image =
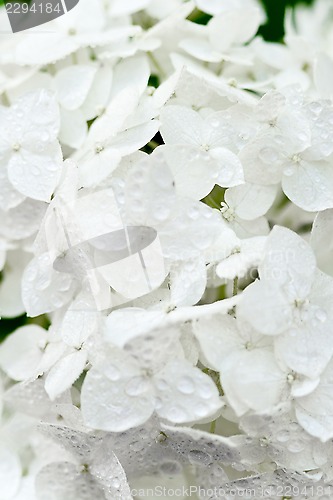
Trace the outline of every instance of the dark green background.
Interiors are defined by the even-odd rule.
[[[260,32],[265,39],[271,41],[278,41],[282,39],[284,34],[283,24],[284,22],[284,16],[285,10],[287,6],[294,6],[297,4],[312,4],[315,0],[261,0],[264,5],[267,13],[268,21],[265,26],[261,27]]]

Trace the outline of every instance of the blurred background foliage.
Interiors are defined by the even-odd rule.
[[[266,40],[271,41],[282,41],[284,34],[284,19],[285,11],[287,7],[293,7],[298,4],[309,5],[315,2],[313,0],[261,0],[261,2],[264,6],[267,14],[267,23],[260,28],[260,33]]]
[[[311,4],[315,0],[261,0],[266,10],[267,16],[267,23],[261,27],[259,32],[267,41],[282,41],[284,33],[284,17],[286,8],[298,4]],[[47,328],[47,319],[45,316],[40,318],[29,319],[24,315],[17,318],[11,319],[0,319],[0,343],[10,332],[23,325],[32,322],[38,323]],[[196,14],[195,21],[205,25],[210,18],[203,13],[199,16]],[[5,4],[4,0],[0,0],[0,5]],[[227,1],[229,0],[221,0],[221,2]],[[29,4],[32,0],[28,0]],[[21,2],[27,0],[20,0]]]

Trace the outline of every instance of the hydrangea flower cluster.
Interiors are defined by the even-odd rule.
[[[147,488],[183,488],[183,499],[191,485],[192,497],[202,500],[249,498],[288,498],[329,499],[333,485],[333,54],[331,0],[318,0],[313,7],[301,7],[287,14],[285,43],[267,43],[257,33],[266,16],[258,0],[81,0],[73,10],[43,27],[12,35],[1,34],[0,69],[0,270],[0,313],[3,319],[27,315],[27,323],[7,336],[0,346],[0,500],[125,500],[146,498]],[[0,30],[7,31],[9,24],[4,8],[0,10]]]

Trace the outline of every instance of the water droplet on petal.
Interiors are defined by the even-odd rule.
[[[188,458],[190,462],[194,465],[198,464],[199,465],[208,465],[212,460],[211,456],[207,453],[203,451],[199,450],[191,450],[188,454]]]
[[[179,391],[185,394],[192,394],[194,391],[195,387],[193,381],[188,377],[184,377],[178,382],[177,387]]]

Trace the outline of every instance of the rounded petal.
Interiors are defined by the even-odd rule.
[[[31,198],[42,201],[49,201],[57,186],[60,179],[62,164],[62,154],[59,145],[55,144],[47,147],[43,154],[38,154],[23,150],[13,155],[8,165],[8,177],[13,186],[22,194]]]
[[[241,340],[238,334],[236,321],[232,316],[225,314],[216,314],[197,320],[193,325],[194,336],[198,339],[203,357],[204,364],[217,371],[220,371],[221,365],[225,357],[228,357],[231,353],[240,349],[241,345]]]
[[[256,281],[245,289],[241,296],[241,300],[237,307],[237,314],[248,322],[257,330],[263,334],[268,335],[277,335],[289,329],[292,324],[292,307],[287,298],[281,292],[280,288],[273,283],[264,281]]]
[[[313,251],[308,243],[300,236],[287,228],[275,225],[267,239],[264,251],[264,257],[259,267],[259,272],[260,278],[269,281],[274,281],[275,284],[287,289],[291,300],[307,298],[315,277],[316,265],[316,260]]]
[[[74,285],[71,275],[59,272],[53,269],[51,257],[49,253],[44,253],[38,257],[34,258],[25,269],[22,280],[22,299],[28,315],[33,317],[60,308],[68,302],[72,296],[74,289]]]
[[[250,40],[256,33],[259,27],[261,20],[261,11],[257,8],[246,8],[240,9],[233,9],[229,11],[226,11],[219,15],[214,17],[208,24],[209,28],[209,37],[213,47],[222,52],[226,51],[234,45],[240,45]]]
[[[78,379],[86,365],[88,354],[85,349],[82,349],[69,354],[61,359],[52,367],[45,380],[45,389],[51,400],[53,400],[66,390],[70,388],[74,382]]]
[[[171,303],[177,306],[190,306],[196,304],[201,298],[206,288],[207,280],[207,275],[206,266],[204,260],[195,260],[193,261],[189,260],[174,265],[171,269],[170,274]]]
[[[297,419],[300,424],[309,434],[318,438],[322,441],[325,442],[333,437],[333,401],[332,396],[333,364],[330,363],[323,374],[319,385],[310,395],[297,399],[296,412]]]
[[[218,167],[218,176],[215,183],[223,187],[230,187],[239,185],[244,183],[244,177],[243,168],[241,162],[237,156],[226,148],[218,147],[210,150],[210,157],[217,163]]]
[[[221,367],[221,382],[226,395],[238,417],[250,409],[257,412],[273,411],[271,410],[280,403],[283,392],[287,384],[286,376],[280,369],[277,364],[273,353],[265,349],[244,350],[233,354],[224,361]]]
[[[313,224],[311,236],[311,246],[313,249],[315,254],[318,267],[324,272],[332,276],[333,276],[333,244],[332,240],[328,241],[326,236],[329,234],[333,234],[333,209],[318,212]]]
[[[63,108],[61,110],[61,126],[59,135],[59,139],[61,143],[69,146],[76,149],[81,147],[83,143],[87,136],[88,130],[88,126],[85,118],[81,110],[77,110],[69,111]]]
[[[28,325],[18,329],[7,338],[0,347],[0,367],[6,372],[8,376],[17,381],[23,381],[36,376],[38,366],[43,356],[45,347],[48,340],[48,331],[36,325]]]
[[[192,366],[184,360],[175,360],[167,364],[154,378],[154,384],[156,389],[155,408],[160,417],[164,418],[173,423],[184,423],[202,419],[214,414],[222,405],[217,388],[209,376],[205,374],[199,369]]]
[[[60,70],[56,74],[55,79],[58,101],[66,110],[76,110],[82,105],[86,98],[91,87],[97,71],[96,65],[73,65]]]
[[[275,199],[277,192],[277,186],[273,185],[265,186],[248,183],[242,185],[233,187],[228,189],[225,194],[225,200],[229,207],[233,208],[238,217],[244,220],[253,220],[261,216],[265,215],[272,205]]]
[[[282,182],[282,188],[286,195],[291,201],[304,210],[313,212],[333,208],[333,171],[331,163],[324,161],[317,161],[310,163],[303,161],[298,167],[294,169],[291,175],[283,175]]]
[[[167,144],[190,144],[200,146],[202,141],[202,132],[204,124],[203,120],[197,112],[185,106],[173,105],[169,105],[162,110],[160,116],[161,126],[160,131],[164,141]]]
[[[91,500],[92,498],[105,499],[103,489],[89,472],[85,471],[82,465],[78,465],[68,462],[55,462],[48,464],[39,471],[36,477],[36,492],[38,500],[43,500],[47,498],[50,500],[73,500]]]
[[[154,405],[152,387],[150,380],[143,377],[137,364],[127,355],[119,351],[113,350],[113,356],[109,361],[88,371],[83,384],[81,394],[81,404],[83,419],[88,427],[114,432],[121,432],[142,424],[147,421],[154,411]]]
[[[174,178],[176,190],[179,196],[183,196],[197,200],[201,200],[211,192],[217,181],[219,170],[219,166],[217,162],[212,160],[207,152],[199,151],[197,147],[189,145],[183,146],[167,144],[161,148],[165,158]]]
[[[281,360],[292,370],[313,379],[319,377],[324,370],[332,356],[333,352],[333,342],[330,323],[327,321],[322,322],[320,314],[325,314],[314,305],[312,312],[310,308],[307,312],[307,320],[300,325],[293,325],[285,334],[278,336],[275,340],[275,350],[277,358]]]

